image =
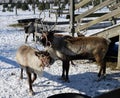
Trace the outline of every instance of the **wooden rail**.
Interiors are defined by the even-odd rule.
[[[101,36],[99,37],[109,38],[109,39],[114,37],[119,36],[120,32],[120,24],[118,24],[113,26],[112,26],[101,31],[91,35],[92,36]]]
[[[81,26],[77,26],[75,29],[76,33],[78,30],[83,30],[98,23],[110,18],[116,15],[120,14],[120,8],[115,10],[111,12],[109,12],[109,13],[102,16],[96,19],[85,24]]]
[[[109,8],[111,11],[117,9],[119,6],[120,8],[120,2],[116,4],[110,6]]]
[[[77,21],[82,18],[100,9],[116,1],[117,0],[109,0],[105,1],[98,5],[92,8],[81,14],[75,17],[75,21]],[[83,1],[84,1],[85,0],[83,0]]]
[[[106,12],[104,13],[93,13],[86,16],[84,18],[96,17],[100,17],[101,16],[107,14]],[[70,19],[70,15],[68,14],[66,17],[66,19]],[[80,14],[76,14],[74,15],[75,17],[79,15]]]
[[[30,18],[28,19],[21,19],[17,20],[19,24],[20,23],[24,23],[35,22],[35,20],[41,21],[41,19],[37,18]]]
[[[70,14],[70,15],[71,20],[72,19],[76,18],[75,19],[77,22],[78,20],[87,16],[104,7],[107,6],[112,3],[116,1],[117,0],[106,0],[100,4],[87,11],[82,14],[75,17],[76,16],[74,16],[74,12],[77,8],[78,9],[91,1],[92,0],[82,0],[80,3],[75,5],[75,9],[73,5],[74,4],[72,0],[70,2],[71,6],[72,4],[70,11],[73,14]],[[110,28],[103,30],[103,31],[93,35],[94,36],[99,36],[107,38],[110,38],[113,43],[117,41],[119,42],[118,52],[117,63],[117,68],[120,69],[120,24],[112,26]],[[78,26],[75,28],[75,32],[82,30],[87,29],[85,28],[90,28],[91,26],[95,26],[94,25],[106,20],[111,19],[112,19],[116,18],[120,16],[120,11],[119,4],[118,4],[114,7],[118,6],[116,7],[118,8],[106,14],[101,16],[101,17],[96,18],[96,19],[89,22],[80,26]],[[71,29],[71,32],[73,28],[74,30],[75,25],[74,27],[75,21],[72,20],[72,23],[70,20],[71,25],[69,26],[73,27]],[[73,35],[74,33],[74,32],[72,33]],[[72,17],[74,17],[74,18],[71,18]],[[97,96],[96,98],[98,98]]]
[[[82,0],[79,4],[75,4],[75,10],[80,8],[91,1],[93,0]]]

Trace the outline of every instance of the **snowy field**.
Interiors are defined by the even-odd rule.
[[[17,16],[14,15],[16,14],[12,12],[8,12],[4,13],[0,11],[0,98],[46,98],[49,96],[60,93],[66,93],[70,92],[79,93],[85,94],[93,97],[94,96],[99,95],[103,93],[120,87],[120,71],[113,71],[109,69],[111,68],[107,68],[107,76],[105,80],[102,80],[98,82],[96,81],[99,68],[95,63],[85,63],[81,61],[74,61],[76,65],[77,66],[70,66],[69,77],[70,75],[70,83],[65,83],[61,81],[58,79],[61,75],[62,71],[61,61],[57,61],[49,68],[45,68],[45,69],[43,73],[43,77],[37,78],[37,79],[33,85],[33,90],[35,91],[35,95],[31,97],[28,93],[28,85],[26,75],[24,72],[24,79],[22,80],[19,79],[20,71],[19,65],[17,64],[15,59],[15,55],[17,48],[23,44],[24,44],[24,38],[25,40],[24,33],[23,28],[16,28],[10,27],[7,25],[17,23],[18,18],[19,19],[28,18],[35,18],[39,16],[38,14],[34,15],[33,16],[33,12],[26,11],[26,12],[19,11]],[[29,40],[29,44],[33,46],[37,46],[30,40],[32,39],[30,36]],[[42,46],[36,45],[41,49],[42,49]]]

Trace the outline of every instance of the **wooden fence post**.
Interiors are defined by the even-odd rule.
[[[117,65],[117,69],[120,69],[120,33],[119,35],[119,39],[118,52],[118,58]]]
[[[74,14],[75,6],[75,1],[74,0],[70,0],[70,10],[69,8],[70,12],[69,10],[70,14],[70,31],[71,29],[70,34],[71,32],[73,37],[74,36],[75,30],[74,26],[75,18]]]

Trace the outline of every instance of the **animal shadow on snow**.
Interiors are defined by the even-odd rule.
[[[11,68],[19,68],[19,66],[18,63],[16,61],[10,59],[3,56],[0,56],[0,61],[4,62],[11,65],[13,65],[11,67],[4,67],[4,66],[0,66],[0,69],[11,69]],[[13,67],[14,66],[14,67]]]
[[[44,71],[43,77],[47,78],[49,80],[40,81],[40,85],[39,82],[37,84],[33,84],[39,87],[53,87],[54,85],[54,88],[47,89],[44,91],[53,90],[61,90],[67,87],[77,90],[81,92],[83,92],[87,95],[92,96],[98,95],[104,93],[99,91],[101,90],[112,90],[116,88],[120,87],[120,81],[117,79],[120,77],[120,73],[115,73],[107,74],[106,79],[102,79],[101,81],[96,81],[97,77],[97,74],[99,73],[93,72],[88,72],[76,74],[69,75],[70,79],[70,83],[63,82],[57,78],[61,76],[59,75],[53,75]],[[16,61],[10,59],[3,56],[0,56],[0,61],[4,62],[13,66],[8,67],[0,66],[0,69],[6,69],[19,68],[19,66]],[[58,86],[55,86],[53,82],[56,82],[62,84]],[[41,92],[37,92],[35,93],[39,93]],[[90,91],[91,93],[91,94],[89,93]],[[42,84],[44,85],[41,85]]]
[[[48,79],[47,83],[51,84],[48,86],[54,86],[54,84],[52,84],[52,80],[53,82],[57,82],[61,84],[61,86],[56,87],[52,90],[61,90],[67,87],[77,90],[80,92],[84,92],[86,95],[93,96],[99,95],[103,93],[102,89],[103,90],[112,90],[116,88],[120,87],[120,82],[118,78],[120,77],[120,73],[115,72],[117,73],[115,73],[107,74],[105,79],[103,79],[99,81],[97,81],[97,74],[99,73],[93,72],[89,72],[81,73],[77,74],[69,75],[70,79],[70,83],[63,82],[57,78],[61,76],[59,75],[52,75],[46,72],[45,71],[43,76],[47,78],[48,78]],[[91,91],[91,95],[90,93]]]

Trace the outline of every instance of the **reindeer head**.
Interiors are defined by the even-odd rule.
[[[49,32],[42,33],[42,35],[40,39],[40,41],[43,45],[44,47],[49,46],[50,46],[51,42],[53,41],[54,35],[53,31],[49,31]]]
[[[54,61],[51,57],[49,53],[46,51],[35,51],[35,54],[38,58],[38,60],[39,58],[42,64],[39,66],[44,68],[45,66],[49,67],[48,66],[54,63]]]

